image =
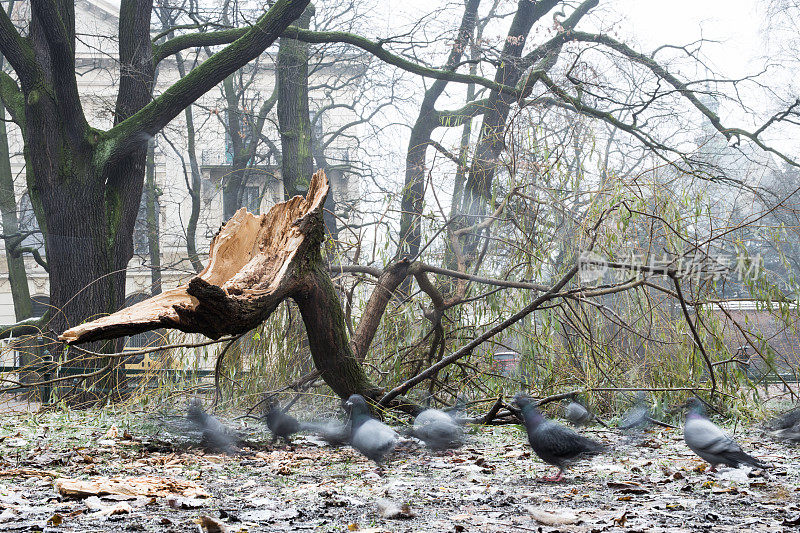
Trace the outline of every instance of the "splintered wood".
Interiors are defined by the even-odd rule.
[[[242,207],[222,228],[211,242],[208,263],[204,270],[187,283],[112,314],[68,329],[58,338],[71,344],[118,337],[164,327],[177,329],[190,333],[200,333],[215,339],[227,334],[238,334],[248,331],[263,321],[288,294],[297,287],[293,272],[309,247],[318,247],[322,234],[322,209],[330,186],[323,170],[314,174],[306,198],[298,196],[275,205],[266,214],[255,216]]]
[[[89,481],[76,479],[64,478],[57,479],[54,484],[56,490],[61,496],[69,498],[85,498],[90,496],[119,495],[158,497],[165,497],[170,494],[177,494],[190,498],[205,498],[210,496],[203,487],[191,481],[151,476],[124,478],[101,478]]]

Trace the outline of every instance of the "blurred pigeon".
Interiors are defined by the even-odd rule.
[[[585,426],[594,418],[587,408],[573,399],[564,405],[563,412],[564,418],[574,425],[577,426]]]
[[[521,409],[530,444],[537,456],[547,463],[557,467],[559,471],[557,475],[543,478],[546,481],[561,481],[567,464],[582,457],[597,454],[604,450],[604,445],[580,435],[569,429],[553,421],[546,419],[537,408],[531,398],[523,394],[517,394],[514,399],[514,403]]]
[[[617,427],[624,432],[635,433],[646,429],[652,424],[652,418],[650,409],[647,403],[647,397],[643,390],[638,392],[634,405],[622,417]]]
[[[594,421],[598,422],[605,427],[609,427],[605,423],[598,419],[595,414],[590,411],[573,396],[571,400],[563,406],[563,412],[564,418],[577,427],[585,426]]]
[[[700,400],[693,398],[686,404],[689,408],[684,426],[684,439],[687,445],[693,452],[706,461],[714,468],[720,463],[735,468],[743,464],[758,468],[768,468],[768,466],[757,459],[745,453],[739,445],[706,417],[704,406]]]
[[[215,452],[234,453],[238,450],[236,446],[239,441],[238,437],[228,428],[214,416],[207,413],[204,409],[201,400],[195,397],[190,400],[188,405],[186,419],[192,424],[202,433],[200,443],[201,446]]]
[[[789,440],[795,442],[800,442],[800,422],[794,425],[794,426],[778,430],[771,432],[773,436],[783,440]]]
[[[464,444],[464,431],[460,421],[460,411],[453,411],[449,413],[436,409],[429,408],[423,411],[416,416],[413,427],[413,435],[424,442],[426,446],[434,450],[444,450],[458,448]]]
[[[300,426],[299,422],[276,403],[271,401],[268,406],[268,410],[264,416],[267,425],[273,436],[271,443],[274,444],[280,436],[287,444],[290,444],[290,436],[300,431]]]
[[[455,399],[454,406],[444,411],[454,420],[458,422],[464,424],[463,420],[467,417],[466,408],[467,403],[464,397],[458,394]]]
[[[310,433],[319,437],[331,445],[336,446],[344,445],[349,443],[351,431],[351,427],[350,422],[346,423],[339,420],[331,419],[327,420],[321,420],[305,422],[300,422],[300,431]]]
[[[350,396],[345,405],[350,414],[352,426],[350,441],[351,446],[379,465],[385,457],[395,449],[398,439],[398,434],[387,425],[375,419],[371,415],[365,399],[361,395],[355,394]]]
[[[766,427],[770,432],[771,435],[779,439],[800,442],[800,406],[780,415],[767,422]]]

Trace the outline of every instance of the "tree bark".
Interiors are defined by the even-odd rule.
[[[311,129],[308,96],[308,44],[290,38],[282,37],[280,41],[276,64],[277,86],[278,94],[277,111],[281,141],[282,163],[282,177],[284,188],[284,194],[287,199],[303,193],[308,187],[307,178],[313,173],[313,159],[311,149]],[[294,24],[303,29],[308,28],[314,7],[309,6]]]

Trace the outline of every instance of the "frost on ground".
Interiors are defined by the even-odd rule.
[[[473,428],[467,446],[452,454],[434,454],[409,444],[396,452],[380,477],[373,465],[348,448],[329,448],[310,438],[297,437],[291,448],[262,445],[245,448],[239,456],[211,455],[198,450],[152,444],[146,430],[139,423],[110,419],[106,413],[6,415],[0,423],[0,525],[1,531],[369,531],[373,532],[432,531],[578,531],[796,531],[800,524],[800,461],[798,447],[769,440],[756,429],[736,434],[743,447],[776,467],[766,473],[722,468],[713,473],[685,447],[679,430],[654,430],[635,442],[608,430],[585,430],[595,438],[613,445],[612,452],[569,469],[565,484],[542,483],[536,479],[554,471],[533,456],[522,431],[516,427]]]

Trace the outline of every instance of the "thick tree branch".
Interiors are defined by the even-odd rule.
[[[37,70],[33,49],[29,45],[26,40],[21,37],[8,15],[4,9],[0,9],[0,53],[7,59],[19,78],[23,86],[29,86],[33,83]]]
[[[53,0],[31,0],[32,18],[36,21],[45,37],[50,56],[50,62],[52,70],[52,87],[58,98],[59,109],[65,118],[64,123],[76,139],[83,135],[88,124],[85,117],[78,89],[75,65],[75,45],[74,4],[61,5]]]
[[[98,150],[99,154],[108,155],[108,160],[112,161],[123,156],[159,131],[187,106],[241,67],[259,55],[280,36],[287,26],[293,22],[304,10],[310,0],[279,0],[264,15],[237,40],[212,56],[174,84],[160,96],[133,115],[102,135],[100,142],[105,145],[104,149]]]
[[[464,83],[472,83],[513,96],[517,96],[521,93],[517,88],[501,84],[476,75],[463,74],[441,69],[425,67],[406,59],[383,48],[382,44],[354,34],[343,32],[318,32],[291,27],[283,35],[299,40],[314,44],[333,43],[341,43],[353,45],[372,54],[376,57],[387,63],[412,73],[431,78]]]
[[[21,90],[14,79],[6,73],[0,70],[0,100],[9,112],[13,121],[24,131],[24,110],[25,100]]]
[[[584,42],[593,42],[602,44],[649,69],[657,76],[671,85],[710,121],[715,129],[723,135],[729,141],[738,136],[745,137],[749,139],[763,150],[775,154],[789,164],[796,167],[800,167],[800,162],[763,143],[758,136],[765,129],[762,127],[754,133],[738,128],[728,128],[723,125],[718,115],[701,102],[690,88],[683,82],[650,57],[634,50],[628,46],[606,35],[572,31],[571,36],[572,40]]]
[[[489,98],[485,98],[478,100],[474,100],[469,102],[459,109],[455,110],[446,110],[436,111],[438,123],[438,127],[457,127],[461,126],[468,120],[483,114],[487,111],[489,103]]]
[[[388,304],[398,286],[405,280],[409,273],[409,261],[401,260],[386,268],[379,278],[376,287],[373,289],[355,333],[350,342],[355,357],[359,360],[363,360],[372,341]]]

